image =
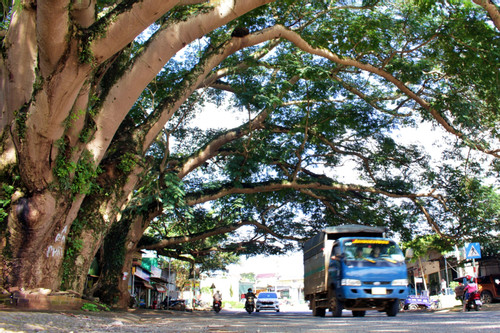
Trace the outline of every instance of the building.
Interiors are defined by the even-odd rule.
[[[171,299],[177,299],[179,295],[179,291],[175,284],[176,274],[168,268],[162,269],[158,267],[158,259],[155,252],[137,252],[134,258],[129,281],[129,291],[131,295],[135,300],[135,305],[144,308],[157,308],[162,301],[166,298]]]
[[[408,270],[409,281],[412,286],[417,288],[412,290],[417,292],[428,289],[429,295],[435,295],[439,294],[441,290],[440,281],[444,278],[448,287],[452,287],[454,279],[468,275],[473,276],[482,276],[494,274],[500,274],[500,258],[493,256],[489,256],[474,260],[466,258],[464,251],[457,248],[456,251],[443,254],[434,250],[429,250],[426,255],[420,258],[415,258],[415,261],[407,264]]]

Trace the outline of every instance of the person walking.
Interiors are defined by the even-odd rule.
[[[443,277],[441,280],[441,293],[444,295],[446,295],[447,284],[445,279]]]

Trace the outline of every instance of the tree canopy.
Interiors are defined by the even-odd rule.
[[[434,233],[451,242],[492,239],[492,232],[500,230],[498,181],[500,148],[499,113],[500,16],[498,7],[491,1],[378,1],[202,0],[82,1],[21,1],[3,2],[2,24],[0,177],[2,181],[0,208],[4,286],[82,289],[82,279],[96,254],[119,264],[105,268],[108,283],[119,284],[121,271],[131,263],[130,252],[142,247],[213,267],[233,260],[231,253],[277,253],[290,249],[325,226],[356,223],[385,226],[408,242],[416,235]],[[227,115],[245,119],[239,127],[202,129],[192,123],[212,105],[230,110]],[[426,147],[406,139],[409,132],[423,138],[434,134],[441,153],[436,159]],[[425,125],[434,128],[435,132],[420,130]]]

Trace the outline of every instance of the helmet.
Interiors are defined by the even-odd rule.
[[[248,292],[252,292],[252,288],[250,288],[249,287]]]
[[[472,283],[474,282],[474,278],[472,277],[470,277],[469,282]]]

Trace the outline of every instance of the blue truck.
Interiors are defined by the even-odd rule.
[[[342,225],[344,226],[329,227],[324,230],[304,243],[304,295],[314,316],[325,316],[327,309],[331,311],[334,317],[341,317],[343,309],[351,310],[354,317],[363,317],[367,310],[385,311],[388,316],[396,316],[399,311],[400,300],[404,300],[408,295],[408,288],[407,269],[402,251],[393,240],[385,237],[386,228],[357,225]]]

